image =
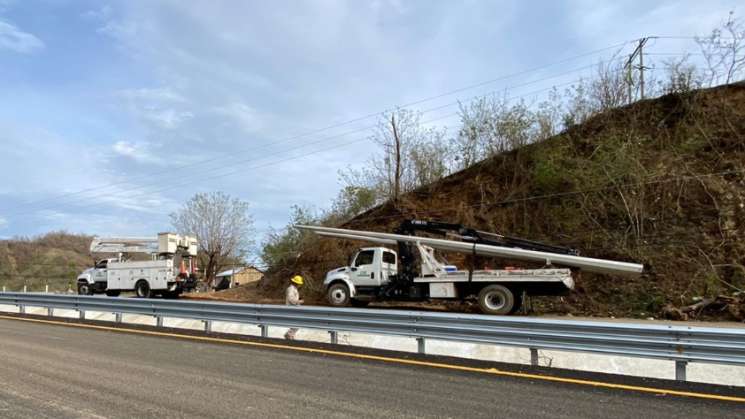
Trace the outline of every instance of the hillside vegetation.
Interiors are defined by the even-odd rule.
[[[84,235],[71,234],[63,232],[53,232],[37,238],[22,238],[0,241],[0,286],[5,286],[8,291],[20,291],[26,284],[28,291],[43,291],[48,284],[51,291],[66,291],[70,285],[75,290],[75,278],[84,269],[91,266],[93,261],[89,254],[88,249],[92,237]]]
[[[590,315],[689,318],[745,319],[745,240],[745,84],[734,84],[722,87],[669,94],[602,112],[554,136],[493,156],[442,179],[379,205],[343,223],[329,223],[359,229],[390,231],[405,218],[436,219],[462,223],[480,229],[574,247],[586,256],[644,263],[645,273],[637,278],[580,273],[576,291],[564,298],[544,298],[534,302],[534,312]],[[268,274],[261,293],[277,296],[289,273],[301,272],[309,278],[311,298],[321,299],[321,282],[326,271],[342,264],[359,243],[317,238],[291,230],[284,238],[292,256],[278,259]],[[463,264],[456,256],[450,260]]]

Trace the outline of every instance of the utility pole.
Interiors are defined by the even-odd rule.
[[[641,99],[643,100],[645,95],[644,86],[645,86],[644,79],[644,72],[645,68],[643,62],[643,48],[649,38],[642,38],[639,43],[638,49],[639,53],[639,60],[640,82],[640,91]]]
[[[643,62],[643,49],[650,37],[644,37],[639,39],[637,46],[630,56],[625,65],[628,90],[627,92],[628,96],[628,102],[632,103],[633,69],[638,69],[640,72],[639,81],[640,93],[640,97],[643,101],[645,95],[644,84],[644,72],[645,68]],[[638,56],[639,64],[635,66],[633,63]]]
[[[401,163],[401,144],[395,119],[395,116],[392,112],[391,117],[391,126],[394,139],[395,143],[395,161],[394,184],[393,199],[396,204],[398,203],[399,193],[400,193]]]

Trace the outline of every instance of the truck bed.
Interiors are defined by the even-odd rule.
[[[574,283],[570,269],[556,268],[542,269],[521,269],[499,270],[474,270],[471,279],[472,282],[491,282],[498,283],[502,282],[559,283],[563,283],[568,289],[573,289]],[[414,279],[414,282],[425,283],[436,283],[469,282],[469,271],[458,270],[445,273],[438,276],[419,277]]]

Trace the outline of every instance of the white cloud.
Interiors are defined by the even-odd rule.
[[[176,128],[184,122],[194,117],[193,113],[186,111],[179,111],[172,109],[159,110],[153,109],[143,114],[144,118],[154,123],[162,128],[171,130]]]
[[[241,130],[246,133],[254,133],[260,130],[263,125],[261,116],[256,109],[244,103],[237,102],[222,106],[215,107],[215,113],[227,117],[236,123]]]
[[[118,155],[131,159],[139,163],[160,163],[162,160],[150,149],[152,148],[150,144],[146,142],[132,142],[121,140],[115,143],[112,147],[113,151]]]
[[[188,100],[181,94],[170,88],[163,87],[161,88],[150,88],[128,89],[119,91],[116,95],[125,101],[129,110],[138,117],[152,124],[157,128],[172,130],[178,127],[186,121],[193,118],[194,114],[190,111],[183,108],[188,106]]]
[[[3,217],[0,216],[0,229],[4,229],[8,224],[7,220]]]
[[[0,19],[0,50],[5,49],[21,53],[32,53],[45,47],[45,45],[41,40],[32,34],[21,30],[14,25]]]
[[[148,88],[126,89],[119,91],[118,95],[123,98],[132,101],[151,103],[182,103],[186,102],[184,96],[170,88],[166,87],[161,87],[159,88]]]
[[[104,5],[97,9],[92,9],[82,13],[81,15],[84,19],[97,20],[105,20],[109,19],[113,11],[112,7],[109,5]]]

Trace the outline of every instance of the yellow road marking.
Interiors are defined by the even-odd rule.
[[[339,351],[260,342],[172,333],[96,325],[0,315],[0,319],[6,319],[93,329],[157,336],[162,336],[199,341],[241,345],[329,355],[343,357],[436,368],[521,378],[605,388],[666,395],[745,403],[745,397],[728,396],[630,385],[610,383],[599,381],[576,379],[528,373],[506,371],[493,368],[484,368],[464,366],[383,356],[354,353]]]

